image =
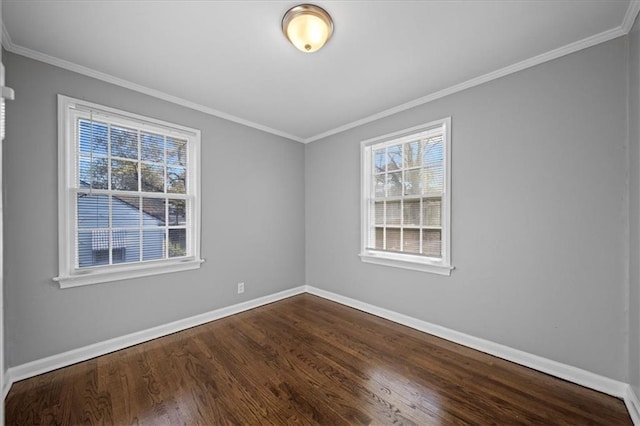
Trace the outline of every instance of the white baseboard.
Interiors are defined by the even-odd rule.
[[[97,343],[10,368],[4,375],[3,398],[7,395],[11,386],[14,382],[64,367],[170,334],[284,299],[305,292],[345,305],[483,352],[560,378],[610,395],[623,399],[634,423],[640,426],[640,401],[630,385],[594,373],[463,333],[334,293],[311,286],[298,287],[219,309],[138,332]]]
[[[625,399],[629,385],[576,367],[561,363],[493,342],[453,330],[363,302],[307,285],[305,289],[309,293],[392,321],[412,328],[471,348],[560,378],[619,398]]]
[[[626,406],[634,425],[640,425],[640,402],[633,388],[629,385],[627,388],[624,400]]]
[[[13,380],[11,376],[10,377],[10,373],[8,370],[4,372],[3,377],[2,392],[2,396],[3,400],[5,399],[13,383]]]
[[[248,310],[284,299],[305,292],[305,286],[298,287],[215,310],[138,332],[100,342],[9,368],[5,377],[5,382],[3,391],[5,397],[12,383],[47,372],[103,355],[157,338]]]

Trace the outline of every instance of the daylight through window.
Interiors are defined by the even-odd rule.
[[[450,270],[448,245],[449,227],[449,151],[448,134],[450,123],[449,119],[412,129],[396,137],[392,135],[363,142],[363,249],[361,254],[362,260],[447,274]]]
[[[198,173],[199,131],[193,130],[60,96],[63,131],[61,146],[64,167],[61,171],[61,244],[65,250],[66,258],[61,260],[61,283],[68,281],[75,284],[93,276],[102,281],[140,275],[173,271],[178,264],[182,270],[192,261],[199,265],[199,220]]]

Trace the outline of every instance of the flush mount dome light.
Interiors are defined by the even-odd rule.
[[[285,35],[288,39],[295,47],[304,52],[309,53],[317,51],[328,41],[332,34],[333,30],[333,23],[329,14],[323,9],[317,6],[309,4],[301,4],[288,10],[284,16],[282,22],[282,29]]]

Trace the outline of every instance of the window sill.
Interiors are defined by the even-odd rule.
[[[367,251],[360,254],[360,257],[362,262],[375,264],[412,270],[437,274],[439,275],[450,276],[451,272],[454,268],[453,266],[433,262],[417,256],[391,254],[389,253],[376,253]]]
[[[84,270],[78,274],[62,275],[52,279],[60,284],[60,288],[68,288],[102,283],[149,276],[198,269],[205,260],[199,259],[185,259],[173,262],[154,263],[118,266],[113,268],[95,269]]]

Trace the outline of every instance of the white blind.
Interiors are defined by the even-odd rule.
[[[75,192],[76,238],[76,266],[81,268],[122,263],[132,263],[192,256],[188,243],[192,232],[191,213],[193,198],[189,191],[188,135],[181,137],[162,128],[150,130],[136,121],[124,122],[120,116],[112,120],[103,112],[96,114],[90,111],[86,114],[79,114],[75,122],[76,142],[75,146],[76,170],[74,185]]]

